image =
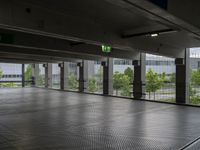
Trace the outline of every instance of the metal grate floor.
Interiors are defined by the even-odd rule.
[[[26,88],[22,89],[0,89],[0,149],[3,150],[85,150],[169,150],[177,150],[183,147],[200,136],[200,108],[191,107],[140,101],[133,101],[125,99],[67,92],[32,88]],[[200,144],[196,144],[196,149],[200,149]]]

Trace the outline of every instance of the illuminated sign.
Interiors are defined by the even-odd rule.
[[[102,52],[106,53],[110,53],[112,49],[112,47],[107,45],[102,45]]]

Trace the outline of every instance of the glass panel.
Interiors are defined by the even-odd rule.
[[[67,78],[68,79],[67,82],[68,80],[68,85],[67,89],[70,90],[74,91],[78,91],[78,77],[79,79],[78,70],[77,63],[71,62],[69,62]]]
[[[44,69],[43,64],[39,64],[39,69],[38,82],[38,86],[41,87],[45,87],[45,67]]]
[[[0,63],[0,87],[3,88],[21,87],[22,87],[22,65],[20,64],[16,64],[4,63]]]
[[[24,74],[25,78],[25,86],[30,87],[32,86],[32,71],[33,67],[32,69],[32,64],[25,64],[25,70]]]
[[[52,88],[55,89],[60,89],[60,66],[59,68],[58,64],[52,64]]]
[[[146,99],[153,100],[171,102],[175,102],[175,60],[171,58],[161,56],[146,54]]]
[[[190,91],[189,90],[190,94],[190,104],[196,105],[200,105],[200,48],[194,48],[190,49],[190,71],[191,69],[190,74],[190,83],[189,87]]]
[[[115,59],[117,58],[113,59],[113,95],[119,96],[132,97],[133,97],[133,93],[132,92],[133,86],[134,72],[134,68],[131,60],[121,59]]]
[[[88,74],[87,89],[88,92],[93,93],[102,94],[103,92],[103,67],[101,66],[101,62],[99,61],[88,61]]]

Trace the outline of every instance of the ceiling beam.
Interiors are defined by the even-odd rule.
[[[67,13],[59,13],[54,10],[56,9],[46,9],[45,7],[37,5],[24,1],[25,2],[14,0],[2,0],[0,3],[0,28],[5,29],[42,36],[72,41],[79,43],[85,43],[89,45],[93,45],[100,46],[103,44],[107,44],[111,45],[115,49],[120,50],[122,57],[122,51],[126,50],[136,52],[141,51],[151,53],[155,53],[168,56],[175,57],[183,57],[182,53],[185,48],[189,46],[194,46],[193,42],[186,43],[181,40],[177,39],[174,42],[173,38],[165,38],[164,40],[160,40],[160,38],[154,39],[146,39],[148,38],[140,39],[141,38],[133,39],[125,39],[121,38],[121,31],[128,30],[125,28],[115,31],[112,29],[114,25],[112,26],[103,22],[97,18],[93,18],[86,15],[84,16]],[[152,4],[145,0],[105,0],[114,6],[119,7],[118,11],[122,11],[124,13],[132,13],[134,19],[134,16],[140,17],[144,17],[147,21],[153,22],[157,24],[161,24],[173,29],[177,28],[185,32],[177,33],[177,35],[184,35],[185,39],[184,40],[190,37],[190,35],[194,36],[199,37],[195,31],[199,31],[199,29],[183,21]],[[24,8],[31,7],[36,13],[31,14],[26,12]],[[195,43],[200,43],[198,39],[194,39]],[[118,20],[110,20],[110,22],[114,21],[116,22]],[[127,26],[131,27],[129,23]],[[106,3],[103,0],[102,3]]]
[[[23,56],[29,56],[28,58],[32,59],[33,57],[42,59],[41,60],[41,61],[45,61],[48,60],[53,62],[56,61],[62,61],[70,59],[78,59],[95,60],[100,60],[103,58],[101,57],[88,55],[84,55],[71,53],[65,52],[66,53],[60,52],[58,52],[54,50],[50,49],[46,49],[31,47],[22,46],[14,45],[0,44],[0,53],[9,54],[7,55],[12,56],[12,54],[15,54]]]

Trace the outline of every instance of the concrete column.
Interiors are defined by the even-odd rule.
[[[108,58],[108,77],[109,81],[108,79],[109,83],[109,86],[108,84],[109,92],[108,90],[109,94],[108,92],[109,95],[113,95],[113,58]]]
[[[22,64],[22,87],[25,87],[25,64]]]
[[[87,60],[83,60],[83,70],[84,68],[83,72],[84,84],[84,91],[87,92],[88,82],[89,76],[88,78],[89,72],[88,68],[89,66],[89,61]]]
[[[51,88],[52,86],[52,64],[50,63],[48,63],[48,88]]]
[[[79,68],[79,92],[84,92],[84,67],[83,62],[79,62],[77,65]]]
[[[68,84],[68,78],[67,77],[69,69],[69,62],[64,62],[59,64],[60,70],[60,89],[63,90],[67,90]]]
[[[190,102],[190,50],[188,47],[185,51],[185,56],[186,70],[186,103],[189,104]]]
[[[89,63],[88,65],[89,61],[87,60],[83,60],[82,62],[78,63],[79,71],[78,70],[79,74],[79,92],[82,92],[87,91],[87,84],[89,84],[85,81],[88,81],[88,67]]]
[[[64,75],[65,77],[64,70],[65,70],[64,65],[64,61],[63,63],[59,63],[58,65],[60,68],[60,89],[63,90],[64,90]]]
[[[52,86],[52,64],[51,63],[48,63],[43,65],[45,68],[45,87],[47,88],[51,88]]]
[[[32,81],[31,86],[34,87],[35,87],[35,81],[36,83],[35,79],[36,81],[35,72],[35,64],[31,64],[32,68],[32,75],[31,79]]]
[[[112,95],[113,93],[113,58],[108,58],[107,61],[103,61],[102,63],[103,69],[103,94],[106,95]]]
[[[140,54],[140,60],[135,60],[133,61],[134,69],[134,73],[133,88],[133,95],[134,99],[140,99],[144,98],[145,88],[144,84],[145,82],[146,66],[146,54],[142,54],[144,53]]]
[[[185,54],[185,58],[176,58],[175,62],[176,66],[176,103],[189,103],[189,49],[186,49]]]

